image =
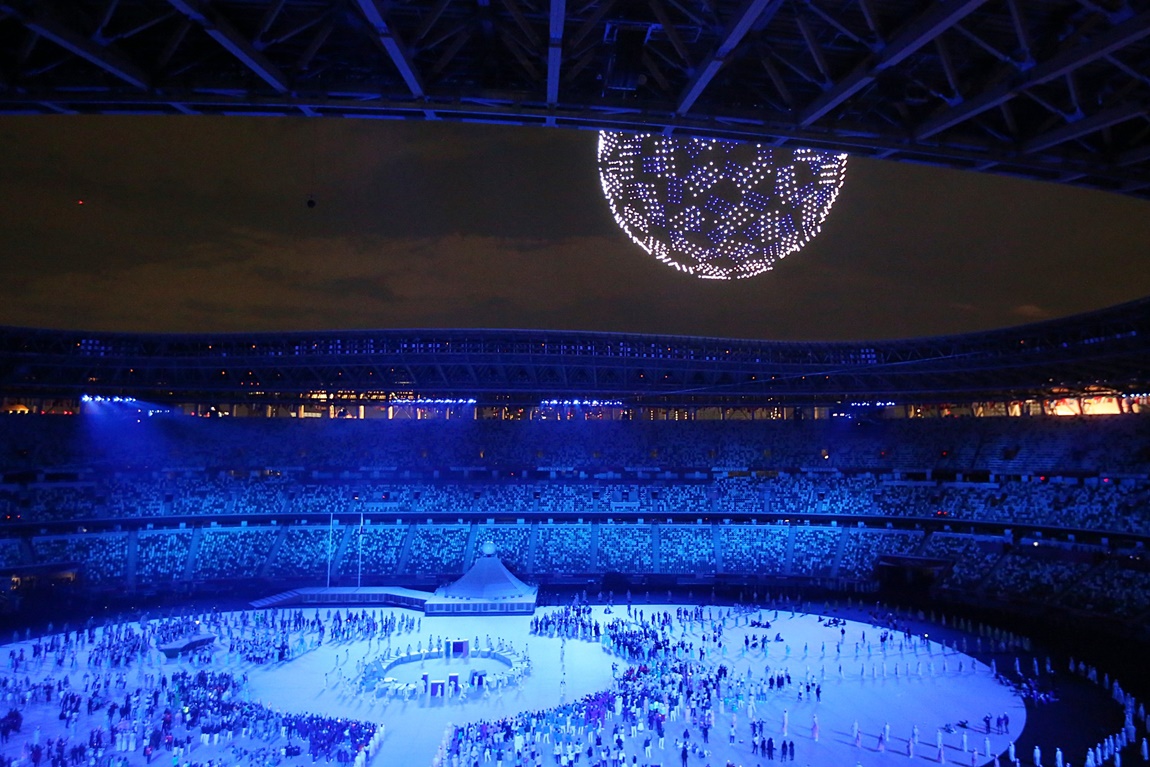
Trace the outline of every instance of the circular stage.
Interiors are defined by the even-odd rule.
[[[525,655],[501,644],[493,648],[471,647],[467,640],[449,640],[428,651],[421,649],[413,653],[389,654],[366,663],[358,681],[361,690],[373,692],[378,697],[413,697],[417,694],[432,697],[445,697],[461,694],[461,687],[474,688],[480,691],[486,687],[502,687],[518,683],[529,671],[528,661]]]
[[[728,667],[730,680],[742,680],[743,696],[720,701],[705,756],[691,753],[689,765],[744,765],[766,760],[751,754],[751,719],[762,720],[767,734],[780,742],[784,717],[799,763],[816,766],[905,764],[907,740],[919,735],[915,758],[936,762],[940,734],[946,763],[970,765],[969,750],[979,749],[978,765],[988,764],[986,740],[994,753],[1005,753],[1012,735],[996,733],[997,720],[1009,715],[1010,734],[1017,736],[1026,724],[1026,709],[1019,695],[991,675],[991,669],[968,655],[919,637],[891,634],[882,642],[883,629],[860,621],[828,621],[821,615],[767,611],[737,614],[729,607],[705,607],[703,622],[674,623],[674,636],[696,647],[693,656],[700,668]],[[417,633],[392,639],[402,647],[437,636],[499,636],[527,653],[532,671],[513,688],[432,699],[419,688],[410,696],[378,697],[357,691],[354,677],[340,683],[336,659],[369,660],[378,649],[361,642],[327,644],[283,666],[250,669],[252,695],[290,711],[326,713],[386,723],[382,764],[430,765],[448,727],[562,706],[613,687],[628,664],[599,643],[531,634],[531,616],[475,616],[471,618],[424,618]],[[639,764],[680,765],[683,729],[699,742],[700,730],[685,714],[667,724],[664,750],[653,743],[651,759],[644,759],[642,733],[624,737],[624,751],[639,756]],[[592,607],[590,619],[602,622],[627,617],[626,608]],[[792,683],[758,692],[768,675],[789,674]],[[643,605],[644,619],[659,611],[675,614],[678,605]],[[722,623],[722,647],[704,637],[713,637]],[[984,733],[983,717],[991,717],[991,734]],[[735,744],[730,743],[730,723],[735,720]],[[559,608],[538,608],[537,617]],[[698,647],[705,647],[705,658],[698,662]],[[889,737],[880,747],[879,738],[889,728]],[[546,762],[551,762],[551,745],[546,745]],[[818,742],[812,731],[818,718]],[[858,723],[858,746],[852,733]],[[769,630],[751,625],[770,623]]]

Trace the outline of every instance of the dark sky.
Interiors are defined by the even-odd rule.
[[[1150,202],[1007,178],[851,158],[845,185],[821,235],[771,272],[748,280],[715,283],[681,274],[644,254],[615,226],[598,186],[595,133],[440,123],[177,117],[0,117],[0,264],[0,325],[127,331],[188,332],[424,327],[572,329],[796,340],[828,340],[919,336],[980,330],[1080,312],[1150,295]]]

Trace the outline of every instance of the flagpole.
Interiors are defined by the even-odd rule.
[[[364,532],[364,513],[361,503],[361,515],[358,540],[359,557],[358,568],[358,577],[357,588],[362,588],[362,540]]]
[[[330,589],[331,585],[332,555],[333,557],[332,548],[334,521],[334,511],[332,511],[330,515],[327,560],[327,588]]]

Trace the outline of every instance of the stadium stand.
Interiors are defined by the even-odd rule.
[[[1093,418],[984,418],[810,422],[562,423],[487,421],[368,422],[164,417],[142,424],[87,424],[73,418],[5,416],[0,436],[0,507],[7,530],[0,540],[0,564],[15,575],[37,568],[73,570],[85,586],[150,590],[223,581],[307,585],[443,580],[463,571],[489,539],[512,570],[537,582],[618,574],[629,577],[781,579],[866,589],[877,583],[881,562],[914,561],[938,568],[938,586],[952,594],[977,594],[1005,603],[1030,603],[1141,621],[1150,610],[1142,552],[1150,527],[1150,430],[1141,416]]]

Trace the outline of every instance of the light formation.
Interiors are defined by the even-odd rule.
[[[604,131],[599,134],[598,164],[602,189],[617,223],[635,243],[660,261],[692,275],[707,279],[748,278],[770,270],[778,260],[803,248],[819,231],[845,179],[846,154],[808,149],[789,149],[708,139],[678,138],[652,134],[626,134]]]

